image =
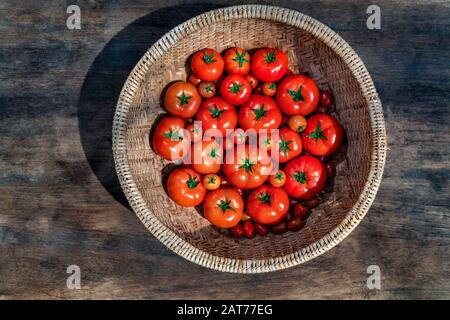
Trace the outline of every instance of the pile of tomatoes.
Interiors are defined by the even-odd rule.
[[[184,164],[172,172],[167,180],[167,190],[171,199],[181,206],[201,208],[206,219],[219,228],[229,229],[232,236],[252,238],[257,234],[263,236],[271,231],[276,234],[300,230],[304,225],[309,211],[320,203],[317,195],[322,192],[327,181],[336,175],[335,164],[327,159],[341,147],[344,131],[338,120],[330,115],[334,101],[333,95],[327,90],[320,90],[314,80],[303,74],[294,74],[288,67],[288,56],[277,48],[265,48],[254,50],[252,54],[241,48],[229,48],[222,55],[215,50],[208,48],[196,52],[192,57],[190,65],[191,72],[187,82],[179,81],[169,85],[164,96],[164,105],[169,115],[161,119],[157,125],[153,137],[153,146],[156,153],[167,160],[180,161]],[[254,129],[265,147],[250,148],[249,137],[244,134],[249,129]],[[225,137],[232,135],[230,139],[205,139],[207,130],[215,130]],[[231,162],[224,161],[226,153],[234,150]],[[278,128],[278,140],[269,133]],[[261,129],[266,129],[268,133],[261,139]]]

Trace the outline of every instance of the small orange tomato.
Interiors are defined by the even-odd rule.
[[[270,96],[274,96],[276,92],[276,84],[273,82],[268,82],[264,83],[263,83],[262,87],[262,91],[264,95]]]
[[[302,131],[306,128],[307,122],[304,116],[300,115],[294,115],[289,119],[288,124],[290,129],[298,133],[302,132]]]
[[[214,83],[210,82],[201,82],[199,85],[198,90],[200,95],[204,98],[209,98],[213,97],[216,93],[216,87]]]
[[[203,180],[203,184],[207,190],[214,190],[218,189],[221,185],[221,179],[218,175],[214,174],[208,174],[204,176]]]
[[[202,138],[202,130],[201,125],[198,125],[194,123],[192,123],[186,127],[186,129],[189,133],[191,138],[191,142],[196,142],[201,140]]]
[[[243,77],[249,82],[252,89],[256,88],[258,84],[258,79],[251,74],[248,74]]]
[[[193,74],[191,74],[188,79],[188,83],[189,82],[195,86],[199,85],[201,83],[201,79],[200,79]]]
[[[280,169],[274,174],[270,176],[269,181],[272,186],[277,187],[282,187],[284,184],[286,180],[286,176],[284,172]]]

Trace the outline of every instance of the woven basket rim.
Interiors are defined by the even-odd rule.
[[[152,45],[136,65],[125,82],[118,100],[114,117],[112,131],[113,152],[116,171],[122,188],[135,213],[150,232],[169,249],[186,259],[202,266],[221,271],[239,273],[259,273],[283,269],[306,262],[326,252],[345,239],[362,220],[373,202],[381,181],[386,157],[386,133],[381,103],[372,80],[364,64],[348,43],[332,30],[317,20],[292,9],[263,5],[238,5],[212,10],[190,19],[172,29]],[[358,83],[362,93],[366,100],[370,115],[372,140],[371,166],[365,185],[357,201],[342,222],[332,231],[319,240],[291,254],[275,258],[247,260],[221,257],[213,255],[188,243],[159,221],[148,208],[132,176],[128,162],[125,140],[127,127],[126,120],[129,106],[149,67],[174,44],[180,39],[188,36],[198,29],[206,27],[216,22],[247,18],[266,19],[287,24],[302,29],[324,42],[347,64]]]

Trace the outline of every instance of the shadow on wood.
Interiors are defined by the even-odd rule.
[[[102,185],[116,200],[129,209],[131,209],[121,189],[115,170],[112,149],[112,122],[118,97],[125,81],[132,69],[149,47],[172,28],[190,18],[209,10],[215,9],[221,6],[206,3],[198,4],[183,4],[157,10],[131,23],[110,40],[93,62],[86,76],[82,87],[78,104],[78,120],[80,136],[83,149],[91,168]]]

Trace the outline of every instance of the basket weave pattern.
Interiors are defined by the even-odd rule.
[[[381,179],[385,161],[386,145],[385,128],[381,104],[370,76],[361,60],[346,42],[334,32],[319,22],[296,11],[275,7],[256,5],[223,8],[205,13],[178,26],[165,35],[149,49],[133,70],[122,89],[115,114],[113,128],[113,147],[117,173],[123,189],[134,211],[148,229],[170,249],[189,260],[207,267],[228,272],[252,273],[278,270],[305,262],[325,252],[343,240],[363,218],[373,201]],[[333,192],[328,194],[321,205],[314,210],[304,229],[296,233],[289,232],[281,236],[270,235],[253,239],[237,240],[217,230],[193,208],[189,209],[178,207],[166,194],[163,181],[172,168],[171,164],[157,156],[151,148],[149,136],[153,124],[159,115],[163,113],[161,93],[168,82],[186,79],[186,61],[193,52],[206,47],[216,48],[219,52],[234,45],[248,49],[262,47],[278,47],[288,54],[291,69],[295,72],[307,72],[322,88],[329,88],[336,97],[336,116],[346,130],[348,139],[347,153],[338,163]]]

